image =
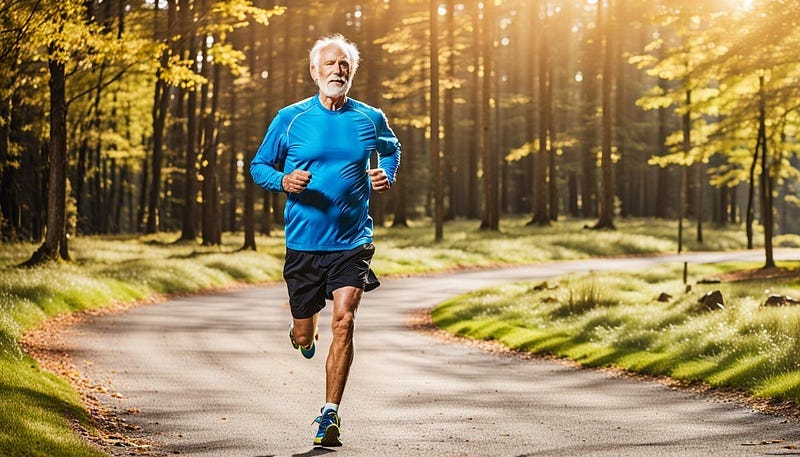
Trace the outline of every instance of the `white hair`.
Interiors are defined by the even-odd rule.
[[[319,59],[322,50],[329,45],[334,44],[338,45],[347,55],[350,62],[349,77],[351,82],[358,68],[360,57],[359,52],[355,44],[350,42],[341,34],[328,35],[317,40],[310,51],[310,64],[319,70]]]

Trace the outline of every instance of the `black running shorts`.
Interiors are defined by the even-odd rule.
[[[381,283],[370,269],[370,265],[375,249],[373,244],[369,243],[346,251],[298,251],[287,248],[284,269],[284,278],[287,285],[292,316],[297,319],[303,319],[311,317],[325,307],[325,299],[332,299],[332,292],[344,286],[358,287],[367,291],[374,289]]]

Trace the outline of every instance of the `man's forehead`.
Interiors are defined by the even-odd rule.
[[[344,58],[349,60],[349,56],[345,51],[339,44],[335,43],[331,43],[324,47],[320,52],[321,55],[325,55],[327,57],[331,57]]]

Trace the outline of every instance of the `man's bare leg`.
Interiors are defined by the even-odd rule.
[[[293,335],[295,342],[301,346],[307,347],[314,341],[317,331],[318,313],[309,318],[299,319],[293,318]]]
[[[326,363],[326,403],[340,404],[348,377],[354,354],[353,343],[353,338],[355,314],[360,302],[363,292],[360,288],[347,286],[338,289],[333,292],[334,302],[332,321],[332,340]]]

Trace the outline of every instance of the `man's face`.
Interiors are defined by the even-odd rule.
[[[337,44],[332,44],[322,49],[320,53],[318,61],[318,68],[311,64],[311,75],[316,81],[322,94],[331,98],[338,98],[344,96],[348,91],[351,85],[350,74],[350,62],[346,53]]]

